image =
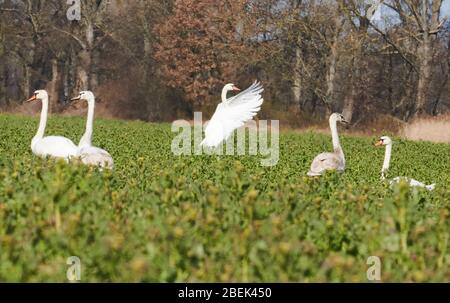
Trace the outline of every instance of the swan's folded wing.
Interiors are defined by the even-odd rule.
[[[242,126],[254,117],[260,109],[263,102],[261,94],[263,92],[263,88],[260,83],[255,82],[248,89],[233,97],[228,99],[226,103],[219,104],[213,116],[209,122],[205,130],[205,138],[200,145],[211,147],[216,147],[229,138],[234,130]]]
[[[33,152],[37,155],[43,157],[63,158],[67,159],[78,156],[78,149],[76,145],[69,139],[61,136],[48,136],[43,138],[36,142],[32,148]]]
[[[111,157],[110,153],[103,149],[96,147],[92,146],[89,146],[81,148],[79,153],[82,154],[99,154],[106,157]]]
[[[114,168],[114,162],[112,156],[105,150],[97,147],[89,146],[91,147],[86,147],[81,149],[80,152],[80,157],[82,162],[87,165],[92,165],[96,166],[105,167],[112,169]]]
[[[309,176],[318,176],[323,174],[326,170],[330,170],[335,169],[338,171],[342,171],[344,168],[342,161],[339,156],[333,153],[321,153],[315,157],[311,165],[311,167],[308,173]]]

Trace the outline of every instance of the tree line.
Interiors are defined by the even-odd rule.
[[[256,79],[262,81],[266,89],[262,117],[306,117],[323,118],[333,111],[341,111],[354,125],[385,114],[406,121],[421,115],[439,115],[450,107],[450,24],[443,0],[185,0],[145,0],[130,1],[110,0],[80,1],[80,19],[70,20],[68,10],[76,8],[77,0],[0,0],[0,109],[13,110],[36,89],[45,87],[49,92],[52,112],[64,111],[70,98],[82,90],[93,90],[112,116],[161,122],[191,116],[197,110],[210,111],[216,107],[223,84],[231,82],[244,87]]]

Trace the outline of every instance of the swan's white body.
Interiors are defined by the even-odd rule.
[[[432,190],[435,188],[436,184],[427,185],[421,182],[414,179],[409,178],[405,177],[396,177],[391,180],[388,182],[392,185],[398,183],[402,182],[400,181],[402,180],[409,184],[409,186],[414,187],[421,187],[426,188],[426,189],[431,191]]]
[[[81,147],[79,151],[80,155],[81,162],[87,165],[98,166],[102,168],[107,168],[112,169],[114,168],[114,164],[112,156],[105,150],[100,148],[91,146],[86,146],[88,147]]]
[[[222,95],[222,102],[217,106],[216,110],[208,124],[205,130],[205,137],[200,146],[205,146],[213,148],[218,146],[229,138],[232,134],[234,130],[242,126],[254,117],[260,109],[263,102],[262,94],[263,88],[261,84],[255,81],[249,88],[235,96],[227,99],[227,93],[232,90],[239,90],[232,84],[228,84],[223,88]]]
[[[27,101],[41,100],[42,104],[41,114],[39,127],[37,133],[31,143],[31,149],[34,154],[40,157],[47,158],[45,157],[60,158],[65,159],[67,162],[70,158],[78,156],[78,148],[70,139],[60,136],[50,136],[44,137],[48,115],[48,93],[44,90],[39,90]]]
[[[392,151],[392,142],[391,138],[387,136],[382,136],[376,145],[378,146],[382,145],[386,145],[385,152],[385,156],[381,172],[381,179],[385,181],[385,175],[388,170],[390,166],[390,163]],[[427,185],[421,182],[411,178],[405,177],[396,177],[388,181],[392,185],[403,181],[407,183],[412,187],[422,187],[428,190],[432,190],[435,188],[435,184]]]
[[[337,121],[347,123],[343,116],[334,112],[329,119],[329,123],[331,131],[334,152],[328,152],[322,153],[316,156],[313,161],[310,169],[307,175],[310,176],[320,176],[328,170],[335,170],[342,173],[345,169],[345,156],[341,147],[339,138],[337,130]]]
[[[88,104],[88,110],[86,128],[85,132],[80,141],[78,147],[78,153],[81,160],[83,164],[94,166],[98,166],[102,168],[114,169],[114,162],[112,157],[106,150],[93,146],[92,147],[93,124],[94,120],[95,102],[95,98],[92,92],[88,91],[81,92],[79,97],[72,99],[75,100],[86,100]]]

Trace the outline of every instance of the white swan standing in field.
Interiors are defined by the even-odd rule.
[[[31,149],[34,154],[40,157],[64,158],[66,161],[78,155],[78,148],[70,139],[60,136],[50,136],[44,137],[47,122],[49,101],[47,92],[44,90],[37,90],[32,97],[25,102],[30,102],[41,99],[42,105],[39,128],[31,143]]]
[[[79,100],[86,100],[88,104],[88,110],[86,128],[85,132],[80,141],[78,146],[78,150],[79,156],[82,162],[87,165],[100,166],[98,167],[112,169],[114,168],[114,164],[112,156],[105,150],[94,146],[92,146],[93,126],[94,118],[95,102],[95,98],[92,92],[88,91],[81,91],[78,97],[72,99],[72,101]]]
[[[230,91],[241,91],[233,84],[228,84],[224,86],[221,97],[222,101],[217,107],[205,130],[205,137],[200,145],[215,148],[230,137],[234,130],[242,126],[254,117],[260,109],[263,102],[263,99],[261,95],[264,89],[260,83],[255,81],[249,88],[233,97],[227,99],[227,93]]]
[[[392,149],[392,141],[390,137],[386,136],[382,136],[379,140],[375,145],[376,146],[386,146],[385,151],[385,156],[381,172],[381,179],[385,181],[385,174],[389,168],[390,164]],[[435,184],[427,185],[417,180],[405,177],[396,177],[389,181],[390,185],[397,183],[398,183],[402,180],[406,181],[411,187],[422,187],[427,189],[428,190],[432,190],[435,188]]]
[[[345,169],[345,158],[340,142],[337,129],[337,122],[348,123],[342,115],[337,113],[333,113],[329,119],[329,123],[331,131],[332,136],[332,140],[334,152],[328,152],[322,153],[315,157],[307,174],[309,176],[320,176],[328,170],[336,170],[339,172],[343,172]]]

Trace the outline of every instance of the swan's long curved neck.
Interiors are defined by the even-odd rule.
[[[229,91],[228,89],[224,87],[222,91],[221,98],[222,102],[225,103],[227,102],[227,95]]]
[[[41,111],[40,122],[37,133],[33,139],[34,140],[43,138],[45,132],[48,114],[48,104],[49,102],[48,97],[44,97],[41,101],[42,101],[42,107]]]
[[[95,103],[95,99],[91,97],[89,101],[88,99],[88,110],[86,126],[86,130],[79,143],[79,147],[87,147],[92,146],[93,126],[94,121]]]
[[[385,174],[388,169],[389,169],[391,157],[392,148],[392,144],[387,144],[386,147],[385,152],[385,156],[382,168],[382,179],[386,178],[385,177]]]
[[[341,146],[337,129],[337,121],[333,119],[330,119],[329,123],[330,125],[333,146],[334,152],[337,152],[343,160],[345,164],[345,157]]]

